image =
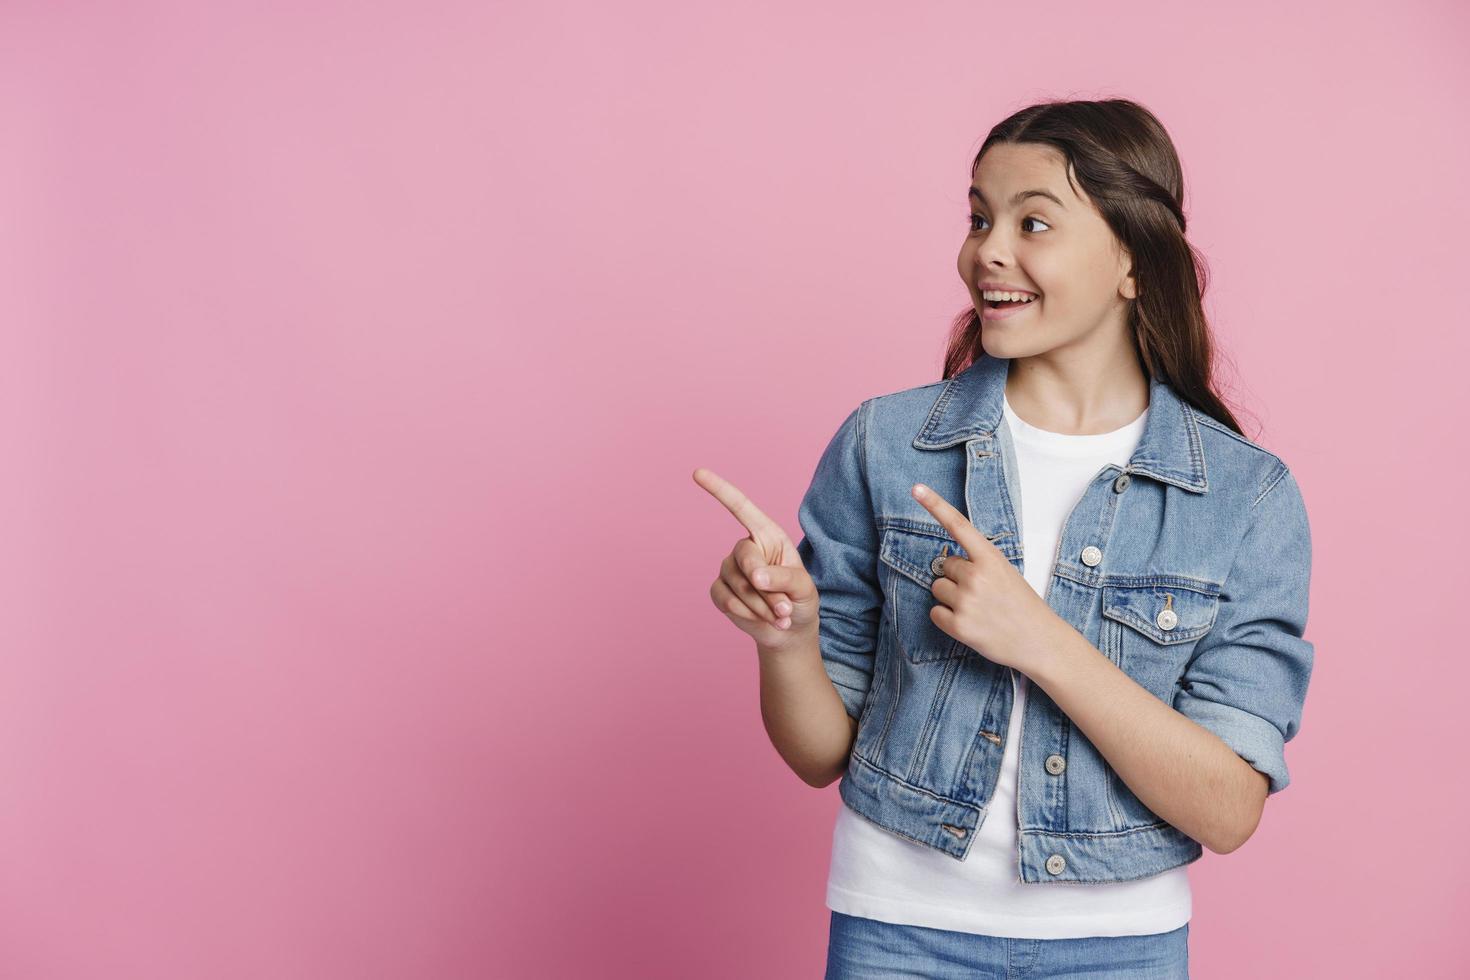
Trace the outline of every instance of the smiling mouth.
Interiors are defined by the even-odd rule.
[[[994,322],[1017,317],[1027,309],[1035,304],[1037,300],[1023,301],[992,301],[986,300],[980,311],[980,318],[986,322]]]

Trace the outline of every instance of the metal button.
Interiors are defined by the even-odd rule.
[[[1066,761],[1061,755],[1053,754],[1046,758],[1045,762],[1045,766],[1048,772],[1054,775],[1062,774],[1066,767]]]
[[[947,554],[948,547],[947,543],[942,548],[941,553],[931,560],[930,571],[937,578],[943,576],[943,569]]]
[[[1113,484],[1114,491],[1120,493],[1126,489],[1130,482],[1130,478],[1128,474],[1124,473],[1119,475],[1115,480]]]
[[[1094,546],[1088,546],[1081,552],[1081,559],[1084,564],[1090,567],[1098,566],[1102,559],[1102,553],[1100,549]]]
[[[1047,871],[1053,875],[1060,875],[1065,868],[1065,860],[1060,854],[1054,854],[1047,858],[1045,865]]]
[[[1165,607],[1156,615],[1156,622],[1159,627],[1164,630],[1172,630],[1177,625],[1178,619],[1177,615],[1172,608],[1173,594],[1166,594],[1166,600]]]

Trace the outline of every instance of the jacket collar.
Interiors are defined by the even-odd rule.
[[[1195,411],[1164,381],[1150,377],[1150,402],[1141,438],[1127,465],[1127,472],[1145,475],[1199,494],[1207,491],[1206,468]],[[982,355],[968,368],[947,381],[912,445],[917,449],[944,449],[974,439],[992,439],[1003,418],[1002,399],[1009,368],[1009,359]]]

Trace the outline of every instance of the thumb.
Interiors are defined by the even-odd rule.
[[[803,566],[764,565],[752,570],[751,583],[763,592],[784,592],[794,604],[807,604],[817,599],[817,592],[810,576]]]

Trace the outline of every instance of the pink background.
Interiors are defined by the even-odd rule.
[[[734,481],[796,536],[795,509],[826,439],[861,398],[938,379],[946,325],[968,300],[955,271],[971,156],[992,123],[1042,97],[1135,97],[1162,117],[1187,165],[1189,230],[1215,276],[1207,300],[1248,432],[1292,464],[1313,517],[1315,674],[1301,735],[1287,748],[1293,779],[1243,850],[1195,863],[1194,976],[1452,977],[1470,965],[1464,646],[1467,149],[1466,8],[1456,3],[1045,6],[746,3],[708,11],[681,4],[9,4],[0,9],[0,430],[7,467],[0,485],[0,974],[7,978],[818,977],[826,951],[824,888],[838,790],[811,791],[786,769],[762,731],[752,645],[709,603],[707,588],[740,528],[689,476],[704,465]]]

